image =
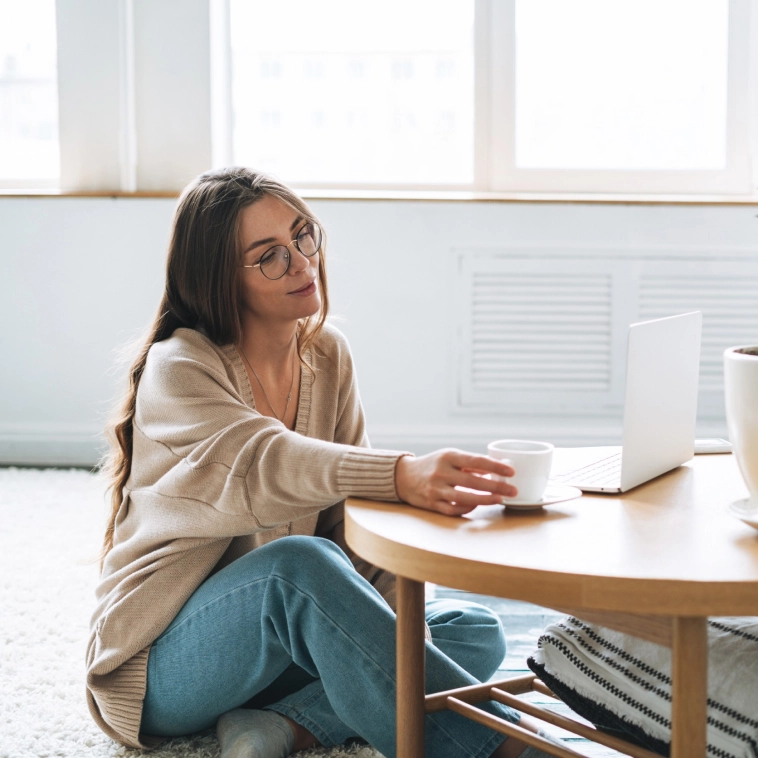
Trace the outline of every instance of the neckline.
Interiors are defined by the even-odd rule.
[[[307,437],[308,422],[311,404],[312,392],[313,373],[301,364],[300,369],[300,387],[295,424],[293,431]],[[250,408],[257,411],[251,384],[243,360],[237,347],[234,344],[227,346],[227,354],[230,358],[238,378],[238,382],[241,389],[243,399]],[[312,365],[312,351],[310,345],[306,350],[304,357],[308,363]]]

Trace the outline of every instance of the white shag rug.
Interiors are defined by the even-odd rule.
[[[0,469],[0,758],[130,758],[143,755],[155,758],[217,758],[221,754],[214,732],[173,740],[152,751],[130,750],[110,740],[97,728],[88,713],[84,695],[84,656],[98,572],[95,557],[98,551],[106,514],[102,482],[95,476],[81,470]],[[381,758],[379,753],[368,747],[355,746],[341,749],[304,751],[298,755],[326,758]]]

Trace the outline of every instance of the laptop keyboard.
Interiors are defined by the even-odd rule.
[[[551,481],[563,484],[569,484],[580,488],[589,488],[616,487],[620,486],[621,460],[621,451],[612,455],[571,471],[560,474],[552,478]]]

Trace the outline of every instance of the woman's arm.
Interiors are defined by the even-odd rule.
[[[152,346],[140,383],[134,426],[134,456],[129,491],[145,489],[168,498],[191,499],[232,517],[224,528],[228,537],[276,527],[318,512],[348,496],[391,501],[398,499],[445,513],[463,513],[481,503],[499,502],[497,495],[463,493],[454,489],[456,485],[509,494],[510,486],[478,477],[474,471],[487,470],[509,475],[509,468],[488,458],[445,450],[415,459],[401,452],[369,449],[357,387],[346,344],[339,351],[340,366],[322,366],[314,382],[339,387],[339,406],[336,421],[324,421],[307,437],[289,430],[276,420],[262,415],[246,404],[233,380],[231,364],[222,358],[222,351],[193,330],[179,330],[183,334]]]
[[[135,456],[129,487],[133,491],[142,487],[168,497],[193,499],[235,518],[239,534],[282,525],[319,511],[349,495],[395,501],[394,471],[399,452],[376,451],[295,434],[274,419],[263,416],[245,403],[230,376],[231,368],[216,348],[201,335],[183,329],[184,335],[157,344],[151,349],[139,388],[135,421]]]

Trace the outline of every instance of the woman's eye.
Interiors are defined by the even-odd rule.
[[[265,253],[259,260],[258,263],[261,265],[265,265],[271,261],[275,257],[276,253],[276,249],[271,249]]]

